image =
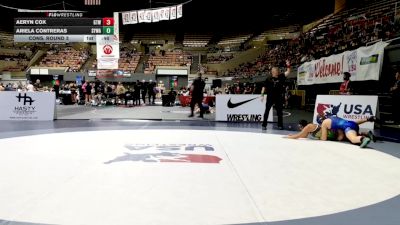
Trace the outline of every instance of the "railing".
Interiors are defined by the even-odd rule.
[[[380,42],[384,39],[380,39],[366,43],[366,47],[367,46],[374,44],[378,42]]]

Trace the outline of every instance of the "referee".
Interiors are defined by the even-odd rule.
[[[287,69],[285,73],[279,73],[279,67],[274,67],[271,69],[272,77],[267,78],[262,88],[261,95],[261,101],[264,101],[266,93],[267,97],[265,112],[262,125],[262,130],[267,130],[268,117],[271,107],[274,106],[277,112],[278,120],[278,129],[283,130],[283,114],[282,110],[284,102],[285,86],[286,77],[288,76],[291,70],[289,60],[286,60]]]
[[[205,86],[205,83],[203,79],[202,78],[202,74],[200,73],[199,72],[198,76],[193,82],[191,86],[191,90],[192,96],[190,105],[191,111],[191,115],[190,113],[189,117],[193,117],[194,115],[194,109],[196,104],[197,104],[200,110],[200,114],[199,118],[203,118],[203,115],[205,110],[202,104],[203,99],[203,95]]]

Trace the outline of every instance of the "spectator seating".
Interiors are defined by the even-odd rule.
[[[14,40],[13,33],[10,32],[0,31],[0,44],[2,47],[5,46],[13,46],[14,42]]]
[[[69,67],[68,71],[75,72],[80,71],[80,70],[82,66],[86,61],[89,57],[89,52],[86,50],[75,50],[74,48],[70,47],[65,47],[67,48],[49,50],[44,58],[40,61],[40,66],[47,67]]]
[[[146,64],[145,68],[144,73],[148,74],[149,73],[154,73],[157,66],[190,66],[192,63],[192,56],[189,54],[179,50],[175,50],[173,51],[161,52],[157,54],[151,54],[147,63]]]
[[[159,44],[174,43],[176,35],[173,33],[135,33],[132,38],[132,43],[142,43],[155,44]]]
[[[253,34],[242,34],[240,35],[231,36],[223,37],[217,44],[217,45],[224,46],[236,46],[241,44],[247,41],[252,35]]]
[[[207,57],[207,63],[212,64],[217,64],[225,62],[235,57],[233,53],[222,53],[220,54],[208,54]]]
[[[19,72],[24,71],[26,68],[32,55],[32,53],[28,48],[26,49],[3,48],[0,48],[0,71]]]
[[[276,28],[265,31],[259,35],[257,35],[254,39],[253,37],[253,41],[259,42],[263,41],[267,38],[269,40],[274,39],[272,40],[283,39],[292,39],[290,38],[294,35],[290,35],[293,34],[298,35],[300,31],[300,26],[298,25],[293,25],[289,26],[277,28]]]
[[[183,43],[184,47],[206,47],[210,40],[211,40],[212,36],[211,34],[191,34],[185,33],[184,35],[184,39]]]
[[[397,35],[399,28],[393,18],[396,0],[385,0],[377,2],[369,0],[365,6],[352,8],[332,15],[327,17],[318,25],[306,33],[301,34],[299,37],[289,40],[283,40],[277,44],[270,46],[263,56],[251,63],[243,64],[233,70],[227,72],[222,76],[231,76],[241,78],[246,78],[269,73],[271,67],[276,65],[285,67],[285,60],[289,59],[294,66],[298,65],[306,61],[316,59],[334,54],[338,54],[347,50],[352,50],[380,40],[388,40],[393,38]]]

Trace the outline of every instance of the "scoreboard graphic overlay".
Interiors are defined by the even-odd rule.
[[[110,17],[100,18],[51,18],[44,17],[42,18],[39,17],[35,18],[14,18],[14,42],[89,42],[96,43],[96,35],[114,35],[114,18]]]

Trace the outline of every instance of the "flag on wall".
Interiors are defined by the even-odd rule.
[[[139,12],[138,10],[138,22],[141,23],[145,22],[145,11],[144,10],[140,10]]]
[[[160,21],[165,20],[165,8],[162,8],[158,10],[159,12],[159,19]]]
[[[101,0],[86,0],[84,1],[85,5],[101,5]]]
[[[183,5],[181,4],[177,6],[177,18],[181,18],[183,14],[182,7],[183,9]]]
[[[159,10],[152,10],[152,22],[158,22],[160,20],[159,17]]]
[[[176,19],[176,6],[172,6],[171,8],[170,6],[170,20]]]
[[[178,19],[182,17],[183,17],[183,4],[182,4],[174,6],[155,9],[146,9],[135,11],[122,12],[122,22],[124,25],[129,24],[146,23],[157,22],[165,20],[171,20]],[[89,2],[94,1],[101,1],[99,0],[84,0]]]
[[[152,21],[153,12],[152,14],[153,11],[151,10],[145,10],[145,18],[144,22],[151,23]]]
[[[124,25],[127,24],[136,24],[138,23],[137,12],[138,11],[131,11],[129,12],[122,12],[122,21]]]

